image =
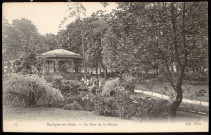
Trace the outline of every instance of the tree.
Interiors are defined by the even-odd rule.
[[[58,40],[58,36],[51,33],[46,33],[48,34],[44,34],[46,35],[42,38],[44,38],[43,41],[44,39],[43,43],[45,43],[48,47],[49,50],[59,49],[60,47],[59,41]]]
[[[207,48],[207,43],[202,43],[205,38],[206,40],[207,34],[207,19],[207,14],[204,9],[206,9],[207,4],[202,2],[176,3],[170,2],[172,3],[156,3],[151,6],[153,13],[157,12],[157,15],[150,13],[148,21],[155,25],[154,30],[156,31],[153,35],[156,35],[153,37],[152,34],[150,39],[155,43],[151,43],[153,49],[160,57],[165,68],[163,69],[166,77],[175,91],[176,93],[176,97],[170,108],[170,115],[174,118],[176,115],[177,110],[182,101],[183,96],[182,94],[183,92],[182,87],[185,73],[187,65],[189,60],[193,58],[195,54],[195,51],[199,49],[203,44],[203,47]],[[170,68],[173,63],[177,65],[177,71],[175,74]],[[199,42],[197,43],[193,43],[187,42],[188,40],[194,42]],[[202,39],[196,38],[196,36],[201,38]]]
[[[47,47],[43,45],[41,41],[42,35],[39,34],[35,25],[29,20],[22,18],[21,20],[17,19],[12,21],[12,24],[9,24],[6,20],[3,24],[3,48],[4,50],[3,55],[4,59],[13,60],[17,58],[24,57],[22,58],[26,57],[34,51],[36,52],[40,50],[42,50]]]
[[[67,12],[68,10],[69,14],[67,18],[66,16],[63,21],[61,23],[62,26],[65,22],[67,20],[72,17],[76,17],[76,18],[78,21],[78,28],[80,28],[80,35],[82,50],[83,58],[84,70],[85,72],[84,77],[86,81],[86,76],[87,70],[86,66],[85,51],[85,47],[83,41],[84,43],[84,33],[82,25],[81,18],[82,15],[86,15],[86,10],[82,4],[78,2],[76,3],[74,3],[73,6],[69,6]]]
[[[136,3],[119,3],[119,5],[118,10],[110,14],[109,24],[111,28],[109,29],[104,37],[104,43],[105,43],[103,51],[103,56],[104,54],[103,60],[109,67],[114,69],[118,72],[122,74],[125,72],[132,72],[145,69],[146,65],[149,67],[151,66],[152,62],[150,53],[146,51],[147,47],[143,41],[142,30],[139,28],[142,24],[139,23],[136,16],[134,16],[134,12],[141,10],[142,11],[145,4],[141,5],[137,8]],[[133,7],[131,6],[136,6],[136,8],[134,8],[134,7],[130,9],[129,7]]]
[[[107,74],[106,69],[107,67],[103,64],[102,59],[102,55],[103,45],[104,47],[103,41],[104,35],[107,30],[108,26],[109,27],[105,18],[103,17],[105,16],[103,11],[101,10],[100,10],[95,13],[89,18],[86,19],[84,23],[88,25],[89,30],[87,30],[87,41],[86,39],[87,44],[87,48],[86,53],[88,60],[90,66],[95,68],[96,70],[96,77],[98,80],[98,67],[103,67],[104,71],[104,75],[106,79]]]
[[[108,51],[104,51],[105,56],[109,56],[112,60],[111,62],[107,62],[121,72],[130,72],[141,67],[148,65],[148,69],[154,65],[153,63],[158,63],[159,66],[175,91],[176,97],[170,108],[170,114],[172,118],[175,118],[177,110],[182,101],[183,96],[182,95],[183,91],[182,88],[184,77],[188,63],[191,64],[189,61],[193,59],[199,54],[202,55],[208,47],[207,42],[208,35],[207,28],[208,27],[207,20],[207,10],[207,4],[206,2],[170,3],[163,2],[165,3],[119,3],[118,9],[115,13],[111,21],[112,31],[113,35],[109,37],[107,41],[112,41],[106,47]],[[177,65],[177,72],[171,69],[172,65]],[[117,43],[110,44],[117,39]],[[205,50],[201,49],[205,47]],[[115,52],[111,51],[115,49]]]
[[[98,67],[103,67],[105,71],[106,66],[103,65],[102,60],[102,55],[101,55],[103,43],[102,42],[104,34],[107,29],[108,26],[106,21],[104,17],[104,11],[100,10],[95,13],[93,13],[91,17],[89,17],[82,19],[78,18],[73,22],[67,25],[67,29],[62,31],[58,34],[59,40],[60,43],[63,48],[77,52],[82,54],[83,56],[83,46],[80,45],[83,43],[84,46],[84,54],[86,62],[86,67],[88,66],[91,68],[95,68],[97,73],[98,71]],[[81,37],[81,31],[83,34],[83,42],[82,43]],[[98,72],[96,77],[98,78]],[[80,28],[79,26],[80,23]]]
[[[43,39],[44,37],[37,32],[37,28],[36,27],[31,21],[24,18],[20,19],[13,20],[11,24],[6,20],[3,21],[3,31],[2,35],[3,55],[3,59],[9,63],[12,61],[16,60],[18,58],[25,58],[29,57],[30,54],[35,53],[41,53],[44,51],[48,50],[48,46],[45,44],[43,44]]]

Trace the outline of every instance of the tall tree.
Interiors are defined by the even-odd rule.
[[[109,27],[105,18],[103,17],[105,16],[103,11],[101,10],[99,10],[91,16],[88,22],[86,23],[86,21],[83,23],[89,24],[88,25],[89,29],[87,32],[87,49],[86,53],[89,61],[90,66],[95,68],[96,70],[96,77],[98,80],[98,68],[101,67],[104,69],[104,75],[106,79],[106,66],[103,64],[102,59],[102,55],[103,45],[104,47],[103,41],[104,35],[107,30],[108,26]]]
[[[29,20],[22,18],[22,19],[18,20],[20,19],[13,20],[12,24],[9,24],[9,23],[5,21],[3,24],[3,47],[3,58],[6,59],[11,60],[15,59],[19,57],[27,57],[32,51],[36,51],[42,48],[42,42],[41,44],[40,39],[41,35],[38,34],[36,26]]]
[[[61,45],[59,43],[58,39],[59,39],[58,35],[55,35],[51,33],[47,33],[47,35],[46,33],[44,37],[43,35],[43,42],[42,40],[43,44],[47,44],[47,45],[49,49],[50,50],[57,49],[61,48]]]
[[[84,75],[85,81],[86,79],[87,69],[86,65],[85,52],[84,37],[85,34],[84,33],[82,25],[82,15],[86,15],[86,10],[84,6],[83,7],[82,3],[76,2],[77,3],[73,3],[73,5],[68,7],[68,10],[67,10],[69,13],[68,17],[65,17],[63,21],[61,23],[62,26],[65,22],[67,20],[72,17],[75,17],[78,21],[78,28],[80,28],[80,35],[82,50],[83,57],[84,71],[85,72]]]
[[[161,69],[175,91],[176,97],[170,108],[170,115],[175,118],[177,110],[182,101],[183,96],[182,95],[183,92],[182,87],[186,68],[190,60],[193,60],[199,54],[207,57],[204,53],[208,46],[207,42],[208,36],[207,31],[208,27],[207,20],[208,19],[207,6],[207,2],[199,2],[167,3],[118,3],[119,5],[118,9],[112,19],[112,32],[114,35],[109,39],[116,39],[118,42],[108,46],[107,56],[111,53],[111,59],[114,52],[110,51],[115,48],[116,53],[115,54],[114,61],[109,62],[119,70],[125,72],[129,72],[135,68],[139,67],[142,65],[153,65],[153,63],[159,63]],[[173,64],[177,66],[177,73],[170,69]],[[201,49],[205,47],[205,50]]]
[[[44,36],[38,33],[37,30],[36,26],[29,20],[23,18],[21,19],[17,19],[12,21],[12,24],[9,24],[8,21],[4,20],[3,27],[3,31],[2,35],[3,39],[3,59],[7,61],[8,64],[12,61],[16,61],[16,64],[18,63],[18,60],[23,59],[20,61],[24,61],[23,65],[16,71],[19,71],[19,69],[31,69],[31,65],[37,66],[36,55],[48,50],[48,45],[44,43]],[[15,65],[14,69],[18,68],[16,67],[17,65]]]
[[[157,12],[157,14],[151,14],[147,17],[150,17],[149,20],[154,26],[155,36],[151,36],[151,39],[154,43],[151,44],[153,49],[160,57],[165,67],[163,70],[168,80],[172,86],[176,93],[176,97],[171,106],[170,111],[170,115],[175,118],[177,110],[182,101],[183,97],[183,92],[182,87],[185,73],[187,66],[189,60],[194,58],[196,55],[195,51],[201,51],[198,49],[202,47],[206,48],[209,46],[202,40],[206,41],[207,35],[207,14],[205,9],[207,9],[207,4],[203,2],[190,2],[176,3],[170,2],[172,3],[155,3],[150,7],[148,9],[154,12],[153,13]],[[170,70],[170,66],[174,63],[177,67],[177,72]]]

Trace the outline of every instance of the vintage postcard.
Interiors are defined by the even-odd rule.
[[[131,133],[162,132],[208,132],[209,116],[208,37],[208,2],[198,2],[80,2],[21,2],[3,3],[2,22],[2,57],[3,88],[2,92],[3,98],[3,132],[90,132],[95,133],[100,132]]]

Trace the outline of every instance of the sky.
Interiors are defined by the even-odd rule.
[[[68,7],[68,4],[73,4],[70,2],[63,2],[51,3],[47,2],[37,3],[29,2],[25,3],[21,2],[22,3],[4,3],[3,5],[2,14],[2,18],[8,20],[10,24],[14,19],[18,19],[25,18],[31,20],[33,24],[37,27],[39,33],[43,34],[50,33],[57,34],[57,32],[61,29],[65,29],[65,25],[67,25],[69,22],[74,21],[74,18],[70,18],[65,24],[63,27],[64,28],[59,28],[59,25],[65,16],[66,18],[68,14],[66,11]],[[86,9],[86,17],[91,16],[92,13],[101,10],[105,11],[104,10],[108,13],[112,11],[112,9],[114,9],[118,6],[114,3],[109,3],[109,4],[105,9],[101,3],[91,2],[85,2],[87,3],[82,3],[83,5]]]

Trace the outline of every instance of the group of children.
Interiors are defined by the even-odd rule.
[[[82,78],[82,82],[83,82],[88,86],[101,86],[101,80],[94,79],[94,78],[84,80],[86,79]]]
[[[83,77],[81,81],[89,87],[89,91],[93,94],[95,94],[101,91],[102,83],[103,79],[99,79],[99,80],[94,78],[88,79],[85,80]]]

